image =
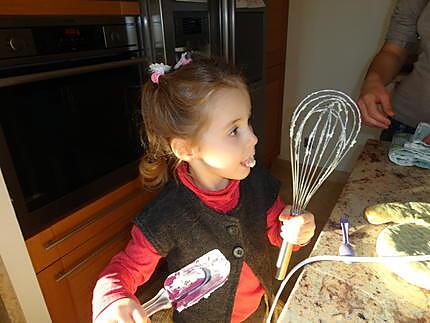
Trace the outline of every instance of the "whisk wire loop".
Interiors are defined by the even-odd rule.
[[[289,132],[290,138],[290,150],[293,192],[292,205],[292,214],[298,215],[304,211],[312,197],[338,165],[348,151],[356,142],[361,126],[361,120],[359,110],[355,102],[345,94],[336,90],[322,90],[310,94],[301,101],[293,113]],[[277,263],[278,270],[275,278],[282,280],[285,276],[292,248],[288,243],[284,241],[281,248]]]

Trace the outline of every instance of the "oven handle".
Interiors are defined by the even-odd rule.
[[[130,59],[112,62],[91,65],[72,68],[61,69],[59,70],[36,73],[26,75],[14,76],[0,79],[0,88],[17,85],[39,81],[42,81],[56,78],[76,75],[86,73],[118,68],[144,63],[147,64],[147,58],[133,58],[135,59]]]

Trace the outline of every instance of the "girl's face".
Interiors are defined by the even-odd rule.
[[[255,146],[258,140],[249,124],[251,115],[251,104],[249,94],[245,89],[233,88],[219,89],[210,99],[208,105],[208,118],[207,125],[201,132],[202,134],[194,150],[194,156],[190,162],[190,171],[197,185],[205,189],[212,190],[218,190],[224,188],[228,183],[228,179],[244,179],[250,172],[250,168],[255,165]]]

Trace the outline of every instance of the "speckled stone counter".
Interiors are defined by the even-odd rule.
[[[0,323],[24,323],[25,319],[17,298],[14,290],[7,273],[2,259],[0,256]]]
[[[430,291],[409,284],[385,268],[383,264],[347,264],[336,262],[325,262],[308,265],[300,275],[279,321],[287,322],[430,322]],[[401,167],[389,162],[387,154],[389,146],[370,139],[366,145],[356,164],[340,197],[310,256],[323,255],[338,255],[338,248],[342,240],[339,222],[341,215],[345,213],[349,216],[351,225],[350,232],[350,240],[359,256],[376,256],[375,248],[376,238],[385,225],[371,225],[363,217],[363,209],[370,205],[386,202],[406,202],[411,201],[430,202],[430,170],[421,169],[416,167]]]

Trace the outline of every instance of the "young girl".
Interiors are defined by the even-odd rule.
[[[289,219],[289,210],[278,197],[279,183],[268,172],[257,166],[254,158],[257,139],[250,125],[251,107],[250,98],[245,81],[229,66],[214,60],[202,59],[187,64],[172,72],[155,71],[143,88],[142,111],[148,146],[140,167],[144,185],[149,188],[163,187],[160,194],[148,205],[136,219],[131,232],[132,238],[125,250],[114,257],[102,273],[95,287],[93,297],[93,317],[96,322],[145,322],[149,321],[134,294],[137,288],[148,280],[162,257],[167,258],[169,273],[175,272],[212,249],[219,249],[230,262],[231,268],[229,277],[225,284],[205,299],[179,313],[174,311],[174,322],[262,322],[266,308],[263,295],[271,297],[275,291],[273,279],[277,252],[270,252],[271,245],[277,246],[281,244],[281,220],[285,220],[282,230],[282,236],[290,243],[300,245],[308,242],[313,236],[315,227],[313,215],[308,213]]]

